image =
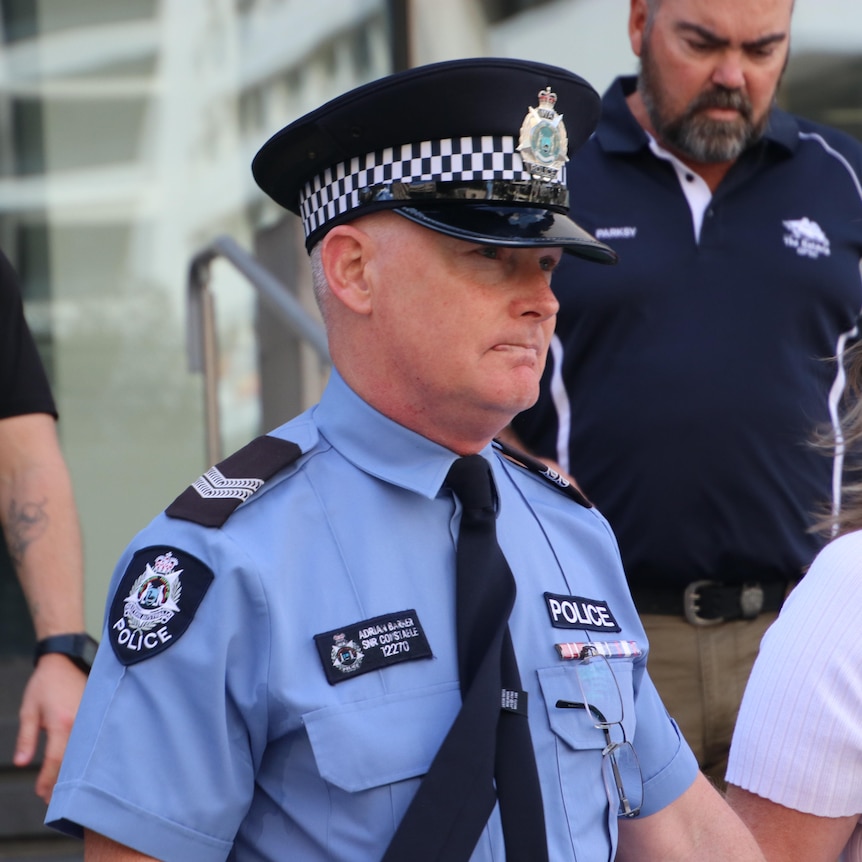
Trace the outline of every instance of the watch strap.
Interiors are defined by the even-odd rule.
[[[44,654],[55,653],[65,655],[80,669],[88,675],[94,660],[99,643],[87,633],[71,633],[51,636],[38,641],[35,648],[34,665]]]

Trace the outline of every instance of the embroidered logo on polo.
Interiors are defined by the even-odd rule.
[[[817,259],[822,256],[831,256],[831,246],[829,240],[817,222],[805,217],[799,219],[783,221],[783,226],[787,231],[783,238],[785,246],[794,250],[801,256]]]
[[[314,636],[315,641],[327,679],[332,685],[374,670],[401,662],[433,657],[431,650],[415,610],[410,609],[369,619]]]
[[[179,550],[151,547],[137,552],[132,559],[120,583],[111,605],[109,628],[111,645],[118,659],[126,666],[135,663],[160,653],[181,637],[191,622],[201,601],[213,579],[213,572],[199,560]]]
[[[602,632],[619,632],[621,629],[610,610],[607,602],[583,597],[559,595],[545,592],[544,595],[552,626],[556,628],[575,629]]]

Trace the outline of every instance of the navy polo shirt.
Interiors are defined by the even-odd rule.
[[[553,278],[561,309],[538,404],[515,420],[514,427],[528,448],[562,462],[611,522],[619,540],[630,584],[640,587],[673,587],[706,577],[730,583],[799,577],[822,542],[807,532],[814,510],[829,505],[841,466],[808,446],[814,428],[832,424],[844,383],[836,361],[855,329],[862,302],[862,145],[850,136],[774,109],[762,140],[739,157],[705,208],[698,238],[683,183],[694,182],[656,153],[624,101],[636,79],[617,79],[603,99],[603,116],[597,132],[567,166],[574,220],[619,251],[620,264],[606,267],[566,256]]]

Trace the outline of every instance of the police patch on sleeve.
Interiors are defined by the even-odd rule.
[[[356,623],[314,636],[315,641],[327,679],[331,685],[362,674],[399,662],[432,657],[431,650],[415,610],[405,610]]]
[[[621,629],[614,617],[606,601],[574,596],[557,595],[545,591],[544,595],[552,626],[556,628],[575,629],[603,632],[620,632]]]
[[[198,559],[180,550],[155,546],[138,551],[133,557],[120,583],[111,605],[109,624],[109,633],[111,645],[119,661],[125,665],[131,665],[162,652],[179,639],[188,627],[214,577],[212,571]]]

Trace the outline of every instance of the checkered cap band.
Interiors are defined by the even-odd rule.
[[[357,157],[327,169],[304,186],[300,200],[300,214],[307,237],[330,221],[360,206],[360,191],[372,186],[397,182],[461,182],[499,180],[524,180],[530,178],[524,167],[513,136],[474,136],[401,145]],[[559,182],[566,181],[562,171]]]

